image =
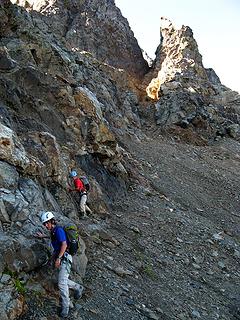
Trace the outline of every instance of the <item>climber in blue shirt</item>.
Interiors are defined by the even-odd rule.
[[[59,269],[58,280],[58,286],[60,291],[61,303],[61,308],[60,317],[65,318],[68,316],[69,310],[70,301],[69,294],[69,288],[74,289],[74,298],[78,299],[82,296],[83,287],[69,279],[72,261],[72,257],[67,251],[68,244],[68,240],[65,232],[62,227],[57,225],[54,216],[52,212],[44,212],[41,216],[41,221],[44,226],[50,231],[51,235],[51,243],[54,250],[54,262],[55,268]],[[41,238],[45,236],[39,232],[37,236]]]

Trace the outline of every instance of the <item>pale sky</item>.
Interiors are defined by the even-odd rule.
[[[183,25],[189,26],[193,31],[194,37],[198,44],[199,50],[203,58],[204,67],[209,68],[213,68],[219,77],[222,83],[231,89],[240,92],[240,0],[143,0],[115,0],[116,5],[119,7],[123,15],[127,19],[134,34],[141,48],[148,53],[151,58],[155,58],[155,50],[159,44],[160,34],[160,18],[163,16],[171,20],[176,27]]]

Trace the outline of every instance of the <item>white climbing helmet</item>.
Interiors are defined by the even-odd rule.
[[[54,216],[52,212],[48,211],[47,212],[43,212],[41,215],[41,220],[42,224],[43,224],[48,221],[54,218]]]

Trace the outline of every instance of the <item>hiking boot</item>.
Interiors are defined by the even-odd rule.
[[[60,315],[61,318],[67,318],[68,316],[69,310],[70,309],[65,307],[64,309],[64,306],[61,310]]]
[[[76,299],[76,300],[81,298],[82,297],[83,289],[84,289],[83,286],[79,285],[79,288],[74,291],[74,299]]]

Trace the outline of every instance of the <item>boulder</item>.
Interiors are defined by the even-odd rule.
[[[0,47],[0,70],[5,71],[10,71],[10,70],[15,68],[16,66],[16,62],[12,59],[11,58],[6,47],[2,47],[1,49]]]
[[[30,161],[24,148],[20,141],[14,132],[9,128],[0,123],[0,159],[5,161],[13,165],[18,166],[24,169],[30,164]]]
[[[72,267],[74,272],[75,272],[79,275],[80,275],[82,279],[85,277],[86,270],[88,261],[85,251],[86,250],[86,246],[83,240],[80,237],[80,242],[79,240],[80,246],[80,253],[79,253],[73,257],[73,262]]]
[[[0,162],[0,187],[11,188],[16,188],[17,186],[19,175],[15,167],[11,165],[10,166],[7,162],[1,161]]]

